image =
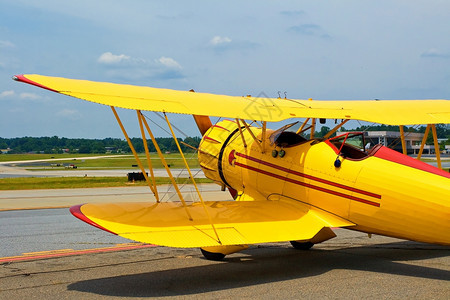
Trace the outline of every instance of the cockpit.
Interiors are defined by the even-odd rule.
[[[360,159],[366,158],[373,149],[369,149],[370,147],[370,143],[365,143],[364,132],[349,132],[326,140],[327,144],[334,148],[335,152],[339,155],[346,158],[359,160]]]
[[[377,147],[370,148],[370,143],[366,143],[363,132],[351,132],[327,139],[325,141],[337,154],[348,159],[360,160],[369,156]],[[288,130],[299,122],[295,122],[286,125],[273,132],[269,137],[270,143],[278,147],[285,148],[296,146],[309,141],[309,140],[302,135],[302,131],[298,130],[297,132]],[[316,139],[313,141],[317,142],[324,141],[323,139]]]
[[[299,122],[293,122],[295,123],[288,124],[280,128],[272,133],[269,138],[271,145],[275,144],[277,146],[282,148],[286,148],[290,147],[295,146],[308,141],[308,140],[301,135],[293,131],[287,130],[289,129],[293,126],[297,124]]]

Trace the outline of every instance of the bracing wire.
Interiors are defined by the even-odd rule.
[[[174,197],[176,196],[175,193],[171,193],[172,187],[173,189],[172,185],[168,185],[166,192],[162,194],[161,201],[169,201]],[[171,135],[171,133],[165,128],[147,116],[143,114],[142,114],[144,117],[155,125],[169,135]],[[185,178],[185,180],[179,184],[180,189],[181,189],[189,184],[189,178]],[[179,173],[174,177],[178,181],[186,170],[184,166]],[[178,131],[183,136],[186,138],[188,135],[176,126],[172,124],[172,127]],[[200,174],[202,170],[201,169],[197,169],[194,173],[193,171],[193,177],[195,178]],[[164,121],[166,120],[163,116],[156,112],[154,112],[158,117]],[[190,153],[189,158],[192,159],[196,154],[197,156],[197,151]],[[215,126],[223,118],[219,117],[214,124]]]

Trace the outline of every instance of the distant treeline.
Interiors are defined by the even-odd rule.
[[[364,125],[353,129],[347,130],[343,127],[342,131],[399,131],[399,126],[387,125],[376,125],[368,126]],[[443,138],[447,137],[450,138],[450,127],[449,125],[441,124],[437,124],[436,127],[437,134],[439,138]],[[411,132],[424,133],[426,129],[426,126],[404,126],[405,133],[406,132]]]
[[[361,126],[354,129],[346,129],[342,127],[341,131],[362,131],[360,132],[369,131],[399,131],[399,126],[385,125],[378,125],[374,126]],[[444,144],[450,144],[450,126],[445,124],[436,124],[436,129],[437,135],[439,139],[448,139]],[[404,131],[406,132],[425,133],[426,126],[404,126]],[[433,143],[433,139],[431,129],[427,140],[427,144]]]
[[[93,139],[76,139],[53,136],[54,137],[32,137],[10,138],[0,138],[0,149],[10,149],[7,153],[28,153],[32,152],[41,153],[61,153],[65,152],[76,153],[129,153],[131,151],[126,140],[117,138]],[[352,129],[346,129],[342,126],[341,131],[399,131],[399,126],[383,125],[377,125],[375,126],[363,126]],[[157,141],[162,151],[178,152],[175,142],[172,138],[156,138]],[[450,126],[439,124],[436,126],[438,138],[447,139],[446,144],[450,144]],[[200,137],[187,137],[184,139],[179,138],[178,140],[197,148],[201,139]],[[141,138],[131,138],[132,142],[137,152],[145,152]],[[405,126],[405,132],[414,132],[425,133],[426,126],[415,127],[417,126]],[[323,137],[331,128],[323,126],[319,132],[316,131],[316,137]],[[181,147],[184,152],[190,152],[195,150],[181,143]],[[149,140],[148,144],[150,153],[156,151],[152,143]],[[428,143],[432,144],[432,136],[430,133]]]
[[[32,137],[10,138],[0,138],[0,149],[10,149],[7,153],[28,153],[32,152],[37,153],[62,153],[66,152],[73,153],[127,153],[131,152],[130,148],[126,140],[117,138],[94,139],[70,138],[61,138],[54,136],[52,137]],[[171,138],[156,138],[159,146],[163,152],[178,152],[175,141]],[[200,141],[200,137],[187,137],[184,139],[178,138],[178,140],[197,148]],[[137,152],[145,152],[141,138],[131,138],[132,143]],[[180,146],[184,152],[191,152],[195,150],[181,143]],[[155,152],[156,150],[152,142],[148,141],[149,152]]]

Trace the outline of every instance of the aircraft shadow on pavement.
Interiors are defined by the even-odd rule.
[[[334,269],[341,269],[371,272],[438,280],[450,281],[450,271],[402,263],[402,261],[410,261],[444,257],[450,254],[449,248],[445,247],[425,245],[421,248],[418,243],[408,242],[399,242],[386,244],[344,248],[337,250],[327,250],[315,249],[308,251],[301,251],[289,248],[279,248],[273,247],[255,248],[244,251],[239,257],[233,256],[227,258],[222,262],[212,262],[208,265],[181,268],[112,277],[81,281],[69,285],[67,290],[72,290],[110,296],[135,297],[154,297],[187,295],[231,289],[273,282],[289,280],[322,275]],[[153,265],[149,264],[149,270]],[[320,282],[326,282],[319,278]]]

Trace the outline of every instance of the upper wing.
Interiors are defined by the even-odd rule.
[[[151,203],[147,202],[127,203],[89,204],[72,207],[71,212],[77,217],[90,224],[131,240],[171,247],[200,247],[234,245],[312,239],[323,227],[334,227],[353,226],[354,224],[334,215],[298,202],[281,200],[275,201],[265,201],[227,201],[205,202],[206,207],[217,232],[220,242],[218,242],[214,231],[202,205],[198,203],[186,206],[193,220],[189,220],[184,207],[179,203],[170,202],[166,203]]]
[[[52,91],[105,105],[131,109],[212,116],[253,120],[278,121],[293,118],[354,119],[390,125],[401,125],[450,123],[450,100],[389,100],[321,101],[242,97],[180,91],[147,87],[69,79],[36,75],[19,75],[13,77],[14,79],[44,88]]]

